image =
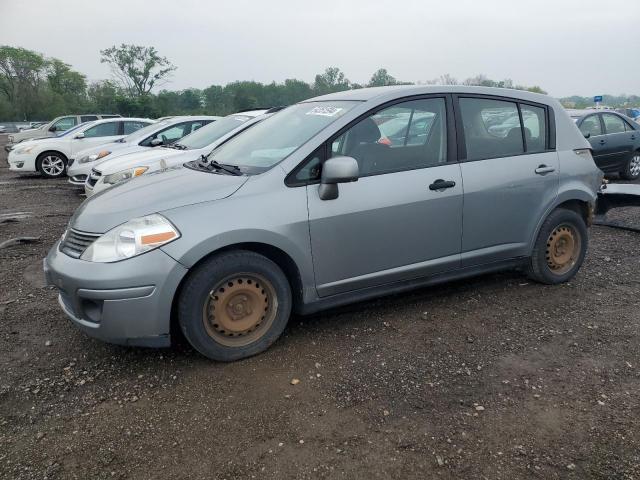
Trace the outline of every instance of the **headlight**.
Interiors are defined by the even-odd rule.
[[[157,248],[180,237],[180,232],[165,218],[157,213],[147,216],[133,219],[120,226],[114,228],[97,239],[82,254],[81,259],[92,262],[107,263],[114,262],[133,257]]]
[[[145,166],[141,166],[107,175],[103,177],[103,182],[106,184],[112,185],[141,175],[149,169]]]
[[[37,146],[33,145],[31,145],[31,146],[20,148],[16,148],[15,151],[18,154],[24,154],[28,153]]]
[[[111,152],[112,151],[107,151],[105,150],[98,153],[99,154],[94,154],[86,156],[83,157],[78,160],[78,163],[82,164],[92,162],[102,158],[110,154]]]

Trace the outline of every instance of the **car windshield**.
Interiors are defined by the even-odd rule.
[[[219,139],[236,128],[252,118],[246,115],[230,115],[202,127],[179,140],[179,144],[189,149],[198,149],[203,148]]]
[[[269,169],[284,159],[318,133],[350,110],[360,102],[352,101],[328,101],[303,103],[289,107],[264,120],[216,149],[209,155],[209,161],[215,161],[221,164],[239,166],[244,173],[259,173]]]
[[[144,127],[139,129],[125,137],[120,141],[124,142],[135,142],[140,139],[145,137],[159,129],[166,126],[171,124],[170,120],[157,121],[159,122],[152,123]]]
[[[89,126],[91,124],[95,123],[95,121],[91,122],[85,122],[78,125],[70,129],[60,133],[55,136],[60,137],[62,137],[67,136],[72,133],[83,127]]]

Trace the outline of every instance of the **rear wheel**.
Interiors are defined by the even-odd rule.
[[[540,229],[528,267],[528,273],[531,278],[541,283],[554,284],[565,282],[573,278],[583,263],[586,254],[588,241],[588,232],[583,218],[574,211],[560,208],[552,212],[545,221]]]
[[[195,269],[186,280],[179,297],[178,312],[179,323],[185,336],[194,348],[207,357],[220,361],[232,361],[251,356],[266,350],[281,334],[287,324],[291,310],[291,291],[286,277],[276,264],[264,256],[248,251],[235,251],[214,256]]]
[[[47,178],[58,178],[65,175],[67,160],[63,155],[57,152],[43,152],[37,159],[36,166],[41,175]]]
[[[621,174],[622,177],[627,180],[635,180],[640,178],[640,151],[635,151],[637,152],[633,152]]]

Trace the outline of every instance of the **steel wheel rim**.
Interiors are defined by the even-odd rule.
[[[275,320],[278,304],[275,289],[271,283],[262,276],[254,273],[239,273],[227,277],[218,283],[208,294],[203,307],[203,324],[208,335],[218,343],[231,347],[243,347],[263,337]]]
[[[640,175],[640,154],[634,154],[630,162],[630,171],[631,175],[635,177]]]
[[[50,155],[43,158],[41,164],[43,171],[49,175],[56,176],[60,175],[64,170],[64,161],[59,157]]]
[[[581,249],[581,238],[573,226],[564,224],[555,228],[549,236],[546,246],[546,258],[547,264],[552,273],[559,275],[564,275],[574,267],[578,260]]]

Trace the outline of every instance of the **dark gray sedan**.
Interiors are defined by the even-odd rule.
[[[634,180],[640,178],[640,126],[628,117],[611,110],[573,110],[568,112],[581,131],[591,144],[596,165],[607,174],[619,174],[627,180]]]

